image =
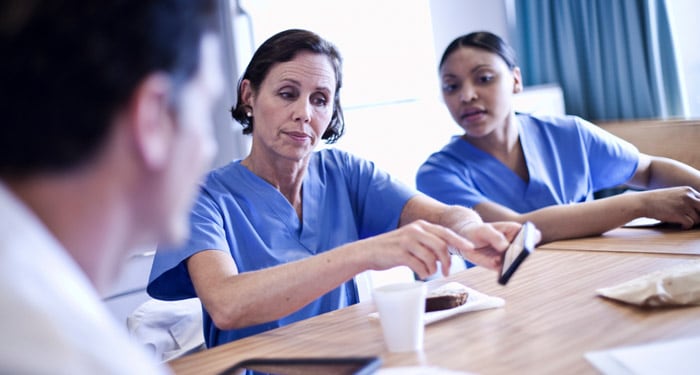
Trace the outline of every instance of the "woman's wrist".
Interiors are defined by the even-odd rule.
[[[444,226],[451,229],[456,233],[460,234],[470,228],[468,227],[477,226],[483,224],[481,217],[474,211],[465,207],[459,206],[452,206],[442,215],[440,225]]]

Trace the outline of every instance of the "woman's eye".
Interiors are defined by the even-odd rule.
[[[322,96],[319,96],[312,99],[313,104],[319,106],[324,106],[327,104],[327,100],[326,98]]]
[[[489,74],[485,74],[478,77],[478,82],[483,83],[487,83],[493,80],[494,79],[494,75]]]
[[[457,89],[457,85],[453,84],[444,83],[442,86],[443,93],[444,92],[449,93],[454,91]]]
[[[292,99],[296,96],[294,92],[290,91],[280,91],[279,94],[279,96],[285,99]]]

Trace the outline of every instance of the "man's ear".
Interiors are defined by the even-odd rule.
[[[136,150],[148,169],[160,169],[167,161],[170,156],[169,152],[174,132],[174,119],[168,105],[168,101],[172,87],[170,79],[165,74],[152,74],[140,82],[132,97],[129,116],[131,123],[131,134]]]

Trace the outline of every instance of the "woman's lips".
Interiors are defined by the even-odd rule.
[[[468,110],[461,113],[460,118],[461,119],[470,122],[480,119],[481,117],[487,113],[485,110],[479,109],[475,109],[473,110]]]
[[[286,135],[296,141],[298,141],[300,142],[308,140],[310,137],[306,134],[302,132],[287,132]]]

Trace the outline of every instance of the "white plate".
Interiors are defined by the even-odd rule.
[[[656,219],[645,217],[640,217],[630,221],[623,225],[623,227],[629,228],[640,227],[646,227],[655,226],[661,224],[661,221],[660,221]]]
[[[436,289],[448,289],[452,290],[457,289],[462,289],[468,292],[467,302],[460,306],[449,309],[425,313],[424,318],[426,325],[439,321],[458,314],[473,311],[477,311],[501,307],[505,305],[505,300],[499,297],[490,296],[475,290],[457,282],[450,282]],[[374,312],[369,314],[370,319],[379,320],[378,312]]]

